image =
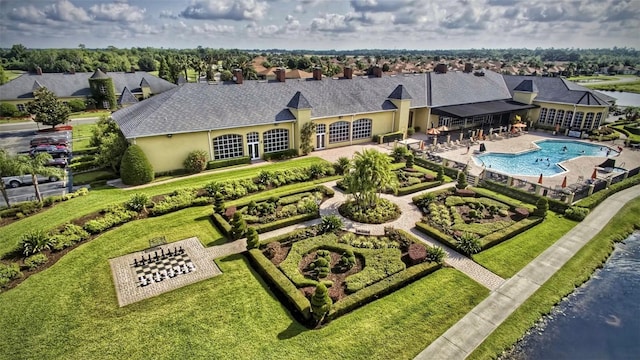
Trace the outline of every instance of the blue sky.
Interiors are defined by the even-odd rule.
[[[0,48],[20,43],[30,48],[60,47],[74,48],[82,44],[91,49],[113,46],[120,48],[139,47],[194,48],[198,46],[217,48],[266,49],[273,48],[296,49],[361,49],[365,48],[406,49],[520,48],[553,47],[559,48],[640,47],[640,0],[389,0],[117,0],[0,0]]]

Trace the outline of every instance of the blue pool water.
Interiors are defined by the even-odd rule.
[[[474,160],[477,165],[492,169],[502,173],[514,175],[535,176],[542,174],[545,176],[555,175],[566,171],[558,164],[564,161],[581,156],[614,157],[618,152],[605,146],[596,145],[578,141],[564,140],[543,140],[535,143],[539,148],[521,153],[517,154],[495,153],[490,152],[482,155],[474,156]]]

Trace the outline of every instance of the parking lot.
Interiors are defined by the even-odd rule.
[[[5,149],[8,153],[13,155],[18,154],[28,154],[30,147],[30,141],[35,137],[46,136],[46,134],[39,134],[32,130],[16,130],[12,131],[4,131],[0,132],[0,148]],[[11,203],[23,201],[36,200],[35,191],[33,185],[26,185],[16,188],[8,188],[7,190]],[[63,195],[67,193],[67,182],[61,179],[60,181],[39,183],[39,188],[43,196]],[[72,132],[59,132],[55,136],[67,136],[70,141]],[[3,200],[1,205],[6,205]]]

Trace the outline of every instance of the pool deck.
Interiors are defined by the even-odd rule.
[[[488,152],[517,153],[535,148],[533,142],[546,139],[580,141],[591,144],[606,146],[616,150],[620,141],[614,142],[601,142],[585,140],[562,136],[554,136],[548,133],[529,132],[520,136],[498,140],[489,140],[483,141]],[[555,175],[543,177],[543,186],[554,187],[561,184],[566,175],[568,184],[577,183],[579,178],[590,179],[594,169],[606,159],[605,157],[582,156],[562,162],[561,165],[569,171]],[[481,166],[476,165],[472,158],[474,150],[478,150],[478,145],[473,145],[469,154],[465,147],[438,153],[441,157],[461,163],[468,163],[470,174],[479,175],[483,169]],[[619,155],[611,158],[616,159],[616,166],[630,169],[640,166],[640,151],[625,147]],[[513,177],[531,182],[538,182],[538,176],[525,176],[519,175]],[[614,176],[618,173],[608,173],[598,172],[598,178],[605,179],[609,176]],[[412,137],[428,141],[426,137],[422,139],[424,134],[416,134]]]

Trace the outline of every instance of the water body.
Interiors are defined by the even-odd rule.
[[[612,97],[616,98],[616,105],[621,106],[640,106],[640,94],[627,92],[605,91],[597,90],[597,91]]]
[[[615,359],[640,359],[640,232],[636,232],[618,246],[603,268],[595,273],[591,279],[564,300],[535,328],[503,359],[523,360],[554,359],[552,360],[575,359],[585,360],[596,359],[600,360]]]

